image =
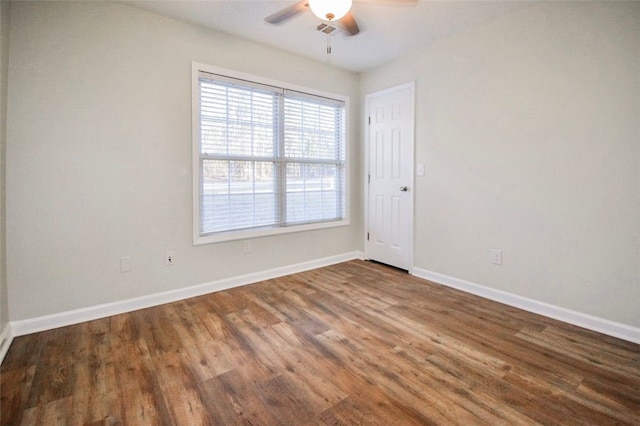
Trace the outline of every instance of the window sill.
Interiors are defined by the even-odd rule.
[[[240,240],[292,233],[347,226],[351,223],[348,219],[338,221],[324,222],[299,225],[294,225],[287,227],[269,228],[235,231],[225,232],[212,235],[208,235],[202,236],[198,234],[194,235],[193,245],[200,245],[223,242]]]

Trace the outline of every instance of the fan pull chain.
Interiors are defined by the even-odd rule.
[[[326,50],[327,56],[327,62],[330,63],[331,63],[331,52],[332,54],[331,45],[331,27],[329,26],[328,25],[326,29],[327,39],[327,46]]]

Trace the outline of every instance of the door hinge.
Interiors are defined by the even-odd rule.
[[[368,183],[370,183],[371,179],[371,177],[369,173],[368,175]]]
[[[370,126],[371,122],[371,117],[368,117],[368,123]]]
[[[369,241],[370,235],[369,237],[369,232],[367,232],[367,241]]]

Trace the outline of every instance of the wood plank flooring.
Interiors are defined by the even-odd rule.
[[[361,261],[354,261],[144,310],[16,338],[0,368],[1,424],[6,425],[214,425],[314,425],[537,424],[640,425],[640,346],[541,317],[428,282],[384,266]]]

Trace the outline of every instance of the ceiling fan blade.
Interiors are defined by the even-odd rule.
[[[340,19],[337,23],[340,27],[348,32],[350,36],[354,36],[360,32],[359,28],[352,13],[348,12],[344,17]]]
[[[279,24],[284,22],[290,19],[298,14],[303,12],[307,10],[308,6],[308,0],[301,0],[270,15],[265,18],[265,21],[271,24]]]

